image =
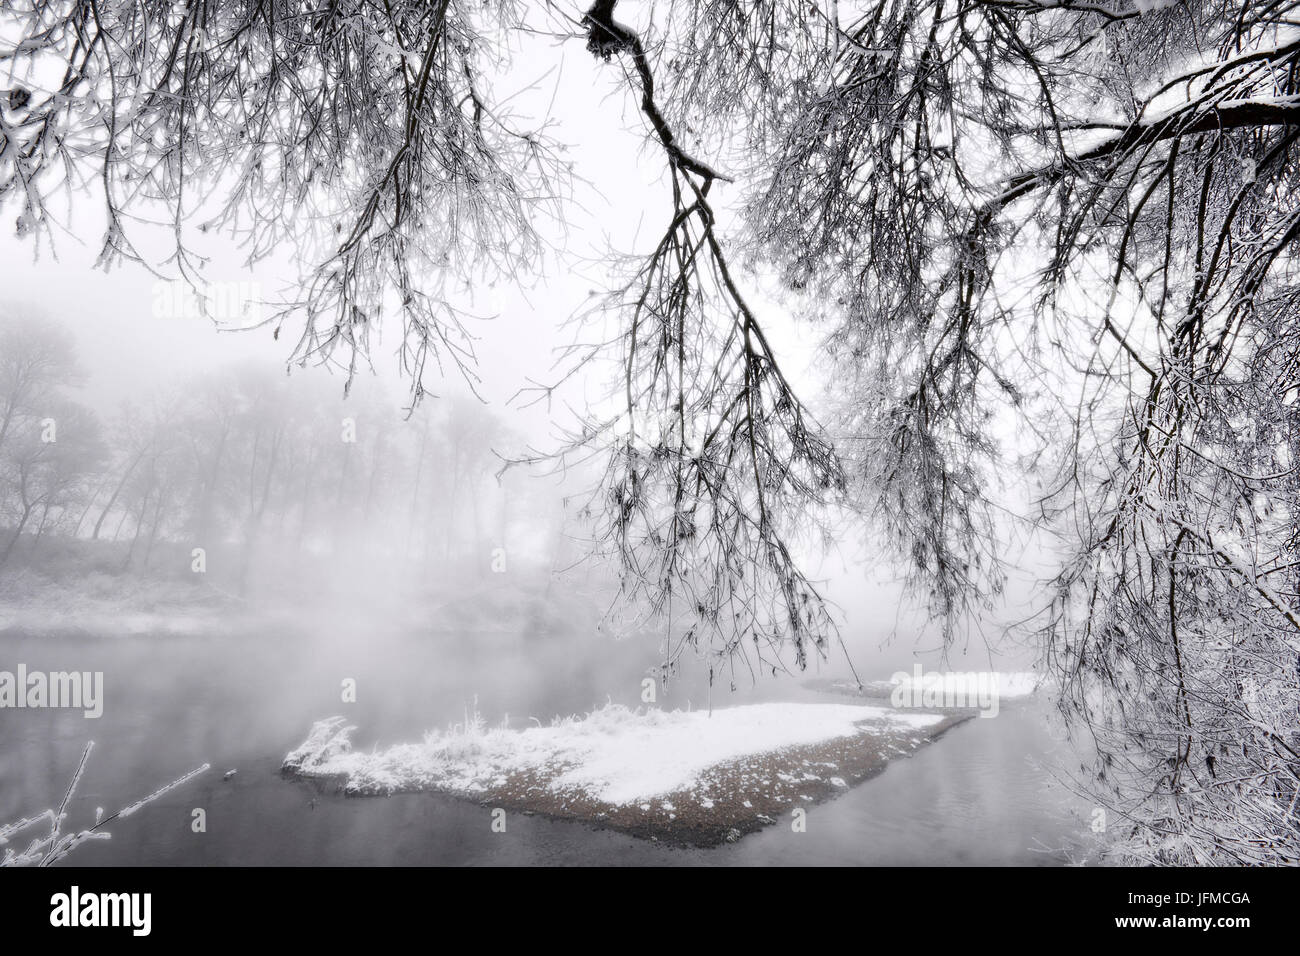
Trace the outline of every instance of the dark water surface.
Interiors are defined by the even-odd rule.
[[[579,823],[510,814],[506,834],[492,833],[488,808],[432,793],[349,799],[279,775],[280,762],[320,717],[344,713],[358,728],[353,741],[363,747],[419,740],[424,730],[461,720],[474,699],[488,721],[523,726],[530,718],[585,712],[610,700],[635,707],[654,649],[593,637],[564,644],[493,633],[452,638],[390,628],[371,634],[361,620],[306,633],[245,632],[236,636],[145,635],[129,637],[0,633],[0,669],[104,671],[105,715],[92,721],[73,711],[0,710],[0,821],[12,821],[58,803],[88,739],[96,744],[67,826],[87,825],[99,806],[111,813],[205,761],[212,770],[111,828],[112,839],[80,847],[67,861],[81,865],[692,864],[1061,864],[1066,848],[1084,841],[1078,808],[1053,782],[1047,768],[1060,758],[1039,704],[1005,704],[998,718],[971,720],[851,792],[810,810],[804,834],[779,824],[721,849],[679,850]],[[762,699],[825,699],[786,677],[732,694],[713,694],[715,706]],[[705,688],[677,685],[659,706],[703,706]],[[357,681],[358,702],[340,703],[341,680]],[[192,810],[206,810],[207,833],[191,832]]]

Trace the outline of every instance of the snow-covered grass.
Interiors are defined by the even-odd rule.
[[[166,579],[145,579],[123,574],[113,575],[93,570],[77,581],[52,580],[24,568],[0,577],[0,631],[14,629],[30,633],[73,631],[110,635],[165,633],[187,634],[219,631],[243,605],[236,597],[204,583]]]
[[[32,816],[7,824],[0,824],[0,867],[49,866],[60,861],[79,846],[94,840],[107,840],[112,836],[104,827],[116,820],[128,818],[144,807],[210,769],[210,764],[206,763],[157,789],[150,794],[106,816],[102,808],[97,808],[93,824],[72,832],[64,832],[69,806],[83,776],[95,742],[89,740],[58,809],[50,808]],[[26,846],[16,849],[8,844],[21,832],[34,831],[39,827],[44,831],[30,839]]]
[[[307,740],[285,758],[284,769],[309,776],[342,778],[346,790],[363,793],[432,788],[470,795],[486,793],[504,785],[513,775],[532,775],[538,784],[557,794],[578,792],[611,806],[625,806],[653,797],[690,789],[705,771],[749,757],[866,733],[913,732],[940,723],[941,714],[905,713],[877,706],[810,703],[765,703],[706,711],[633,710],[613,703],[582,717],[558,719],[549,726],[487,728],[476,713],[447,731],[428,733],[423,743],[400,745],[366,754],[352,749],[349,735],[356,729],[339,716],[315,723]]]

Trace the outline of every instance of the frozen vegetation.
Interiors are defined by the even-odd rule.
[[[96,808],[93,823],[71,831],[66,830],[71,802],[82,779],[95,742],[91,741],[86,745],[71,781],[57,809],[50,808],[11,823],[0,823],[0,867],[49,866],[58,862],[87,842],[111,839],[111,833],[104,828],[115,821],[128,818],[140,810],[210,769],[210,765],[205,763],[107,816],[102,807]],[[25,843],[17,837],[21,833],[27,834]]]
[[[526,809],[666,833],[687,820],[705,835],[701,843],[730,832],[733,824],[772,822],[766,811],[785,803],[818,801],[883,768],[885,755],[904,754],[951,725],[952,719],[936,713],[908,712],[858,704],[764,703],[712,710],[634,710],[612,703],[585,715],[517,729],[504,722],[490,728],[477,713],[467,714],[465,722],[427,735],[423,741],[364,752],[352,748],[351,735],[357,729],[340,716],[316,722],[307,739],[284,759],[286,773],[337,781],[346,793],[383,794],[430,789]]]
[[[287,756],[284,767],[305,775],[342,778],[348,791],[369,793],[414,789],[438,789],[467,794],[485,793],[519,771],[546,773],[550,790],[561,792],[579,788],[606,803],[622,805],[687,788],[712,767],[761,753],[866,733],[872,729],[921,729],[939,723],[941,715],[894,712],[880,707],[834,704],[765,703],[708,711],[633,710],[613,703],[582,717],[557,718],[550,726],[488,728],[477,714],[446,731],[429,733],[422,743],[399,745],[376,752],[353,751],[349,737],[355,729],[339,716],[315,723],[306,742]]]

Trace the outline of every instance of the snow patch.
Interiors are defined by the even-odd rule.
[[[768,703],[705,711],[632,710],[612,703],[583,717],[559,719],[547,727],[487,729],[477,715],[444,732],[431,732],[421,744],[405,744],[370,753],[355,752],[350,743],[351,726],[340,716],[317,722],[305,742],[286,757],[283,769],[305,775],[343,778],[347,789],[356,792],[390,792],[403,789],[441,789],[473,795],[503,785],[510,774],[534,772],[545,787],[556,793],[578,791],[611,805],[624,806],[693,787],[704,772],[716,766],[794,746],[812,745],[865,732],[895,732],[919,729],[941,722],[942,715],[898,712],[889,708],[846,704]]]

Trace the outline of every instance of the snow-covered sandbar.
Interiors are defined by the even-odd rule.
[[[420,790],[441,791],[514,810],[582,820],[674,843],[709,845],[727,841],[791,815],[794,808],[818,803],[883,770],[890,757],[908,754],[966,717],[839,703],[764,703],[704,711],[633,710],[612,704],[579,718],[560,719],[547,726],[487,728],[476,716],[447,731],[428,734],[423,742],[364,752],[352,748],[352,727],[340,716],[315,723],[306,741],[285,758],[286,773],[334,781],[349,794],[379,794]]]

